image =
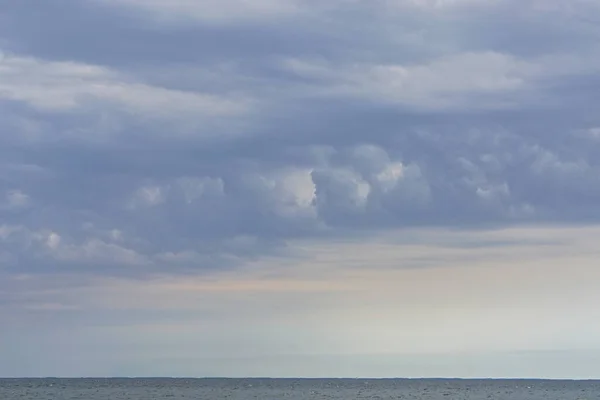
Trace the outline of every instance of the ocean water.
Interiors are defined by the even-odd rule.
[[[458,399],[532,399],[583,400],[600,399],[600,381],[497,380],[396,379],[195,379],[139,378],[65,379],[44,378],[40,379],[0,379],[0,400],[126,400],[182,399],[239,399],[291,400],[302,399],[372,399],[376,400],[393,399],[445,400]]]

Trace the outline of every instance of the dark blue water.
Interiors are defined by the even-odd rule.
[[[381,380],[359,379],[169,379],[165,378],[131,379],[104,378],[100,379],[0,379],[0,400],[114,400],[193,399],[270,399],[274,400],[321,399],[445,399],[532,399],[583,400],[600,399],[600,381],[495,380],[425,380],[387,379]]]

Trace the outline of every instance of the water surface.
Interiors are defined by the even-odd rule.
[[[375,399],[379,400],[392,399],[446,400],[457,399],[531,399],[582,400],[600,399],[600,381],[495,380],[395,379],[206,379],[135,378],[67,379],[46,378],[42,379],[0,379],[0,400],[115,400],[192,399],[239,399],[291,400],[310,399]]]

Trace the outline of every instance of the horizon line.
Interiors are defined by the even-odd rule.
[[[124,380],[137,379],[145,379],[196,380],[448,380],[471,381],[553,381],[559,382],[570,381],[574,382],[589,381],[600,381],[600,377],[596,378],[551,378],[529,377],[445,377],[441,376],[437,377],[280,377],[258,376],[175,376],[58,376],[4,377],[0,376],[0,380],[48,380],[52,379],[61,380],[83,380],[96,379],[101,380],[120,379]]]

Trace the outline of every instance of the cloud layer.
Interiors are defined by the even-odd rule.
[[[307,1],[263,2],[142,2],[127,0],[73,2],[66,0],[45,4],[36,12],[25,1],[6,7],[3,15],[0,78],[1,136],[2,248],[10,270],[30,271],[78,263],[118,267],[129,265],[174,269],[215,265],[271,251],[287,239],[416,226],[469,226],[540,222],[577,223],[597,221],[600,215],[598,118],[593,110],[600,60],[595,57],[599,33],[590,20],[599,11],[594,3],[581,1],[567,7],[560,2],[420,1],[333,2],[320,6]],[[47,23],[38,24],[43,11]]]

